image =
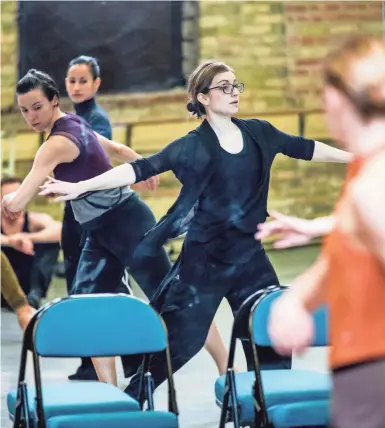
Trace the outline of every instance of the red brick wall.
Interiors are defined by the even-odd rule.
[[[286,94],[288,102],[299,107],[317,107],[320,102],[321,77],[320,72],[321,61],[334,45],[350,34],[381,34],[382,28],[382,1],[372,1],[350,2],[346,1],[322,2],[309,2],[284,2],[283,7],[287,49],[288,85]]]

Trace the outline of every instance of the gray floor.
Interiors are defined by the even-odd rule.
[[[218,426],[219,416],[219,411],[215,404],[214,391],[214,385],[217,374],[215,365],[204,349],[197,356],[175,375],[175,379],[180,415],[180,428],[209,428]],[[12,313],[2,310],[1,317],[1,396],[2,400],[1,413],[1,428],[8,428],[12,426],[8,418],[6,399],[7,392],[16,387],[21,347],[21,333],[16,318]],[[301,251],[284,256],[287,268],[280,262],[280,256],[272,256],[273,262],[277,267],[283,282],[287,282],[314,259],[315,252]],[[78,364],[78,360],[64,359],[47,359],[42,361],[43,381],[48,382],[65,381],[68,374],[73,373]],[[295,367],[304,367],[322,370],[326,370],[326,351],[322,349],[313,349],[300,358],[296,358],[294,363]],[[216,316],[216,320],[225,342],[229,342],[232,320],[232,315],[227,302],[223,302]],[[166,408],[167,396],[165,387],[161,387],[156,393],[156,408]],[[236,360],[241,369],[245,369],[245,359],[239,346],[239,352],[236,356]],[[32,383],[31,370],[27,374],[28,382]],[[123,376],[121,376],[121,386],[125,383]],[[295,259],[295,270],[291,259]]]

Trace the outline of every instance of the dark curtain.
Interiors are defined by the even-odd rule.
[[[50,74],[57,82],[63,95],[65,94],[64,80],[68,62],[75,57],[82,54],[97,57],[101,68],[102,84],[100,92],[105,93],[148,91],[166,89],[183,84],[181,41],[182,2],[178,1],[20,1],[19,5],[19,75],[23,76],[30,68],[40,69]]]

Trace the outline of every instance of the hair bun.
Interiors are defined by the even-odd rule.
[[[193,102],[192,103],[191,101],[187,103],[186,107],[188,111],[194,114],[198,113],[197,112],[197,110]]]

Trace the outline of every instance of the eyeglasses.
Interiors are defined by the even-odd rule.
[[[226,84],[210,88],[208,88],[208,92],[209,91],[213,89],[220,89],[222,90],[224,94],[230,94],[232,95],[235,88],[240,92],[238,93],[243,93],[244,89],[244,85],[243,83],[239,83],[233,84],[227,83],[229,84]]]

